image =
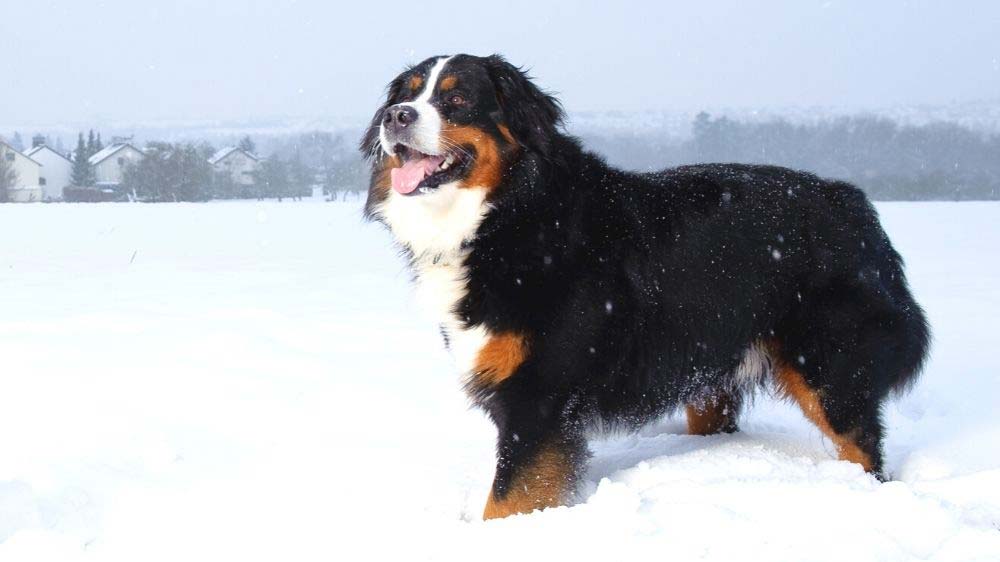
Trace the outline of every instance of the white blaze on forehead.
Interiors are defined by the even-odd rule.
[[[441,73],[447,63],[451,60],[452,56],[446,56],[438,59],[431,69],[424,83],[424,90],[419,94],[411,105],[415,105],[419,103],[427,103],[435,89]]]
[[[431,68],[423,84],[423,89],[412,102],[405,102],[397,105],[413,107],[418,112],[417,120],[412,126],[412,148],[426,154],[439,154],[443,152],[440,147],[441,118],[436,107],[429,103],[443,70],[452,57],[447,56],[438,58]],[[384,125],[380,125],[380,140],[384,151],[389,154],[393,154],[393,147],[389,142],[386,136]]]

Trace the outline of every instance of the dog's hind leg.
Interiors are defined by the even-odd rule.
[[[840,459],[859,464],[867,471],[883,479],[881,443],[883,431],[878,401],[862,399],[859,393],[854,395],[847,389],[820,389],[814,384],[809,382],[801,372],[783,363],[775,370],[775,377],[780,390],[786,395],[796,401],[807,418],[817,426],[835,445]]]
[[[884,293],[867,290],[864,284],[842,282],[814,291],[805,298],[802,307],[786,321],[779,331],[779,340],[773,354],[776,360],[774,375],[778,388],[801,407],[805,415],[833,441],[841,459],[857,463],[880,478],[884,478],[882,459],[883,427],[881,417],[882,404],[891,391],[913,378],[926,349],[926,327],[921,316],[911,311],[897,299],[887,298]]]
[[[738,431],[737,418],[739,414],[742,399],[739,395],[728,391],[719,391],[703,399],[687,404],[686,409],[688,430],[691,435],[708,435],[722,432],[729,433]]]

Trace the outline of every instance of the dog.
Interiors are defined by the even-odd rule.
[[[835,445],[840,458],[883,478],[881,406],[891,393],[909,387],[923,366],[931,337],[925,316],[908,289],[901,258],[882,229],[875,209],[856,186],[781,167],[737,164],[686,165],[653,173],[634,173],[613,168],[564,131],[562,105],[501,56],[435,56],[409,68],[389,83],[385,101],[377,110],[359,146],[373,168],[364,215],[387,226],[409,262],[418,290],[438,315],[443,340],[455,358],[471,401],[486,412],[498,429],[496,473],[483,515],[487,520],[562,505],[571,499],[588,457],[586,435],[597,426],[631,430],[684,406],[692,435],[736,431],[738,414],[747,394],[765,384],[797,403],[805,414]]]

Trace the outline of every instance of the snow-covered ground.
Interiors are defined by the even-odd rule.
[[[361,222],[358,203],[265,203],[46,205],[0,205],[0,560],[533,560],[564,552],[581,559],[734,560],[1000,560],[1000,339],[995,328],[1000,309],[1000,203],[880,204],[884,223],[905,258],[916,295],[928,311],[935,333],[934,357],[914,391],[887,407],[889,483],[880,484],[850,464],[832,460],[832,446],[790,406],[762,396],[742,419],[743,432],[732,436],[687,437],[681,418],[668,418],[636,435],[614,436],[593,442],[594,458],[577,505],[485,523],[478,520],[492,475],[494,431],[483,415],[468,408],[432,322],[413,308],[407,274],[381,229]]]

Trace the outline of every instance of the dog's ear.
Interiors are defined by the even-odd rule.
[[[380,147],[379,131],[385,112],[390,106],[395,104],[402,91],[404,83],[403,77],[405,72],[387,85],[387,91],[385,101],[376,111],[367,130],[365,132],[359,145],[359,149],[367,160],[371,162],[375,162],[379,160],[382,154]]]
[[[497,97],[502,113],[502,119],[510,129],[514,137],[525,146],[543,154],[548,154],[551,139],[556,135],[563,121],[564,113],[561,105],[555,97],[543,91],[535,85],[525,71],[507,62],[502,56],[494,54],[486,58],[486,67],[495,88]]]

